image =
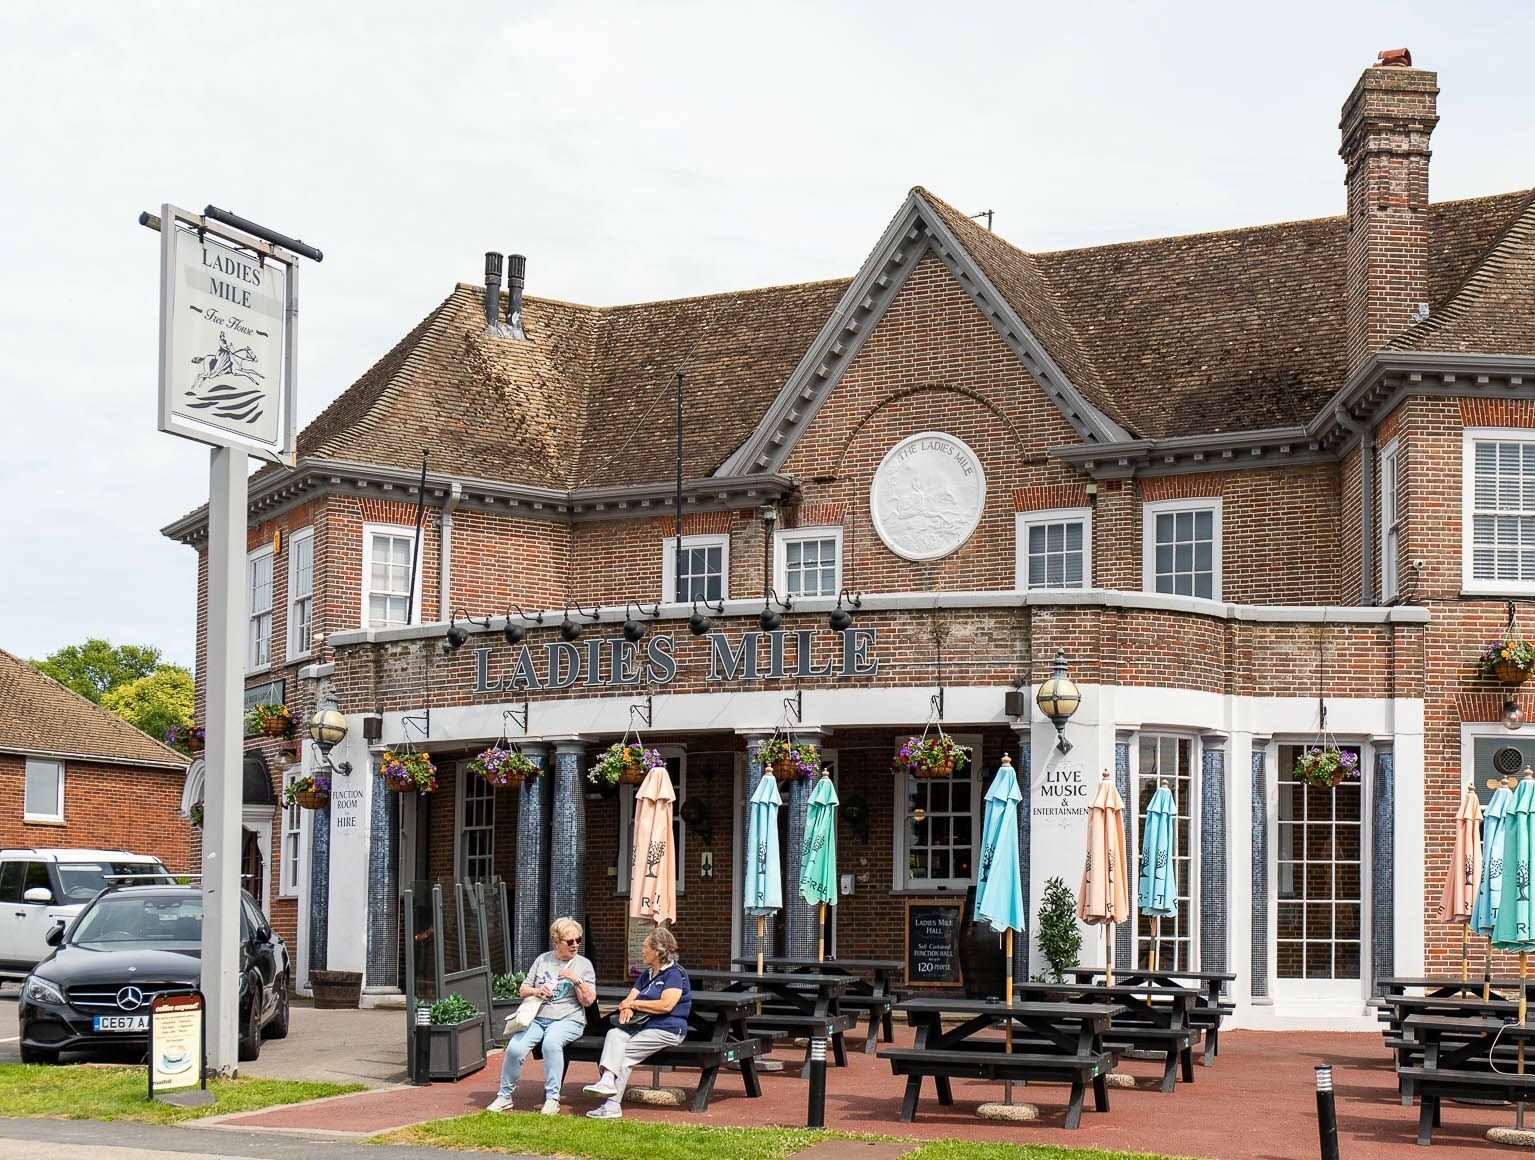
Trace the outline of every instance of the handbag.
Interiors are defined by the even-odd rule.
[[[633,1034],[643,1030],[652,1017],[646,1013],[633,1012],[627,1022],[619,1022],[619,1012],[615,1011],[609,1016],[609,1020],[615,1028],[629,1034]]]
[[[533,1023],[543,1002],[542,998],[535,995],[524,999],[515,1011],[507,1017],[503,1029],[503,1035],[509,1037],[525,1030]]]

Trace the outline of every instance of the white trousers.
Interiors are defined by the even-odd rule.
[[[615,1076],[616,1099],[621,1099],[633,1068],[651,1055],[666,1047],[677,1044],[686,1037],[682,1034],[663,1030],[645,1029],[631,1034],[619,1028],[611,1028],[606,1035],[600,1059],[600,1069]]]

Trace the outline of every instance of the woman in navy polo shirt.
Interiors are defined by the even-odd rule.
[[[677,941],[669,929],[660,925],[643,942],[642,955],[646,968],[619,1006],[617,1016],[618,1026],[607,1032],[601,1057],[599,1080],[583,1089],[590,1094],[605,1097],[605,1102],[587,1113],[591,1119],[621,1118],[621,1099],[633,1067],[663,1048],[681,1042],[687,1034],[687,1017],[691,1009],[691,985],[686,971],[677,961]],[[638,1029],[628,1026],[632,1022],[643,1023]]]

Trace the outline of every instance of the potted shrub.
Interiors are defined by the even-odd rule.
[[[597,787],[627,784],[640,784],[648,770],[663,764],[660,754],[655,749],[648,749],[637,743],[632,745],[620,741],[603,751],[588,773],[589,782]]]
[[[1492,676],[1504,684],[1520,685],[1526,682],[1535,668],[1535,644],[1521,639],[1497,641],[1489,646],[1480,657],[1479,666],[1484,675]]]
[[[202,728],[191,725],[179,725],[171,725],[166,731],[164,739],[166,745],[181,752],[191,755],[202,752],[205,746],[205,732]]]
[[[1064,880],[1059,877],[1053,877],[1047,881],[1042,901],[1037,915],[1040,951],[1046,962],[1047,971],[1036,978],[1038,982],[1062,983],[1066,971],[1078,965],[1082,942],[1081,931],[1077,921],[1075,898]]]
[[[1360,775],[1359,758],[1354,752],[1329,744],[1308,747],[1296,761],[1294,771],[1299,779],[1310,785],[1325,788],[1334,787],[1345,780],[1358,780]]]
[[[331,787],[330,779],[325,774],[302,776],[284,789],[283,798],[285,806],[297,805],[301,808],[309,810],[322,809],[328,807]]]
[[[516,1011],[522,1000],[519,990],[526,976],[524,970],[495,975],[492,981],[492,993],[491,1032],[495,1043],[499,1045],[504,1044],[505,1040],[501,1033],[507,1017]]]
[[[398,792],[434,793],[437,788],[437,769],[429,754],[412,752],[398,753],[386,750],[379,768],[379,774],[388,789]]]
[[[795,743],[783,736],[775,736],[762,745],[761,758],[764,768],[770,770],[780,783],[816,776],[822,770],[819,749],[813,743]]]
[[[417,1034],[426,1033],[429,1037],[429,1078],[436,1080],[457,1080],[484,1068],[486,1061],[484,1033],[485,1015],[460,995],[450,995],[432,1004],[429,1010],[429,1025],[417,1029]]]
[[[947,777],[963,770],[968,761],[968,755],[965,748],[941,732],[933,736],[909,737],[900,750],[897,758],[898,764],[919,778]]]
[[[542,770],[510,743],[497,742],[474,757],[468,764],[469,771],[481,777],[490,784],[499,788],[519,786],[538,777]]]
[[[256,705],[246,715],[246,729],[248,734],[262,734],[274,737],[286,737],[292,733],[294,726],[294,719],[290,710],[284,705]]]
[[[198,800],[189,807],[187,814],[188,819],[191,825],[198,828],[203,827],[204,817],[204,801]]]

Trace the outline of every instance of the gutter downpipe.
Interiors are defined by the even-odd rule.
[[[439,609],[452,609],[451,594],[451,560],[453,515],[463,496],[462,485],[458,482],[452,482],[444,499],[440,517],[439,570],[440,586]]]
[[[1374,561],[1374,485],[1373,481],[1375,445],[1373,427],[1356,420],[1346,406],[1340,405],[1334,410],[1337,423],[1358,438],[1360,451],[1361,521],[1361,551],[1360,605],[1375,606]]]

